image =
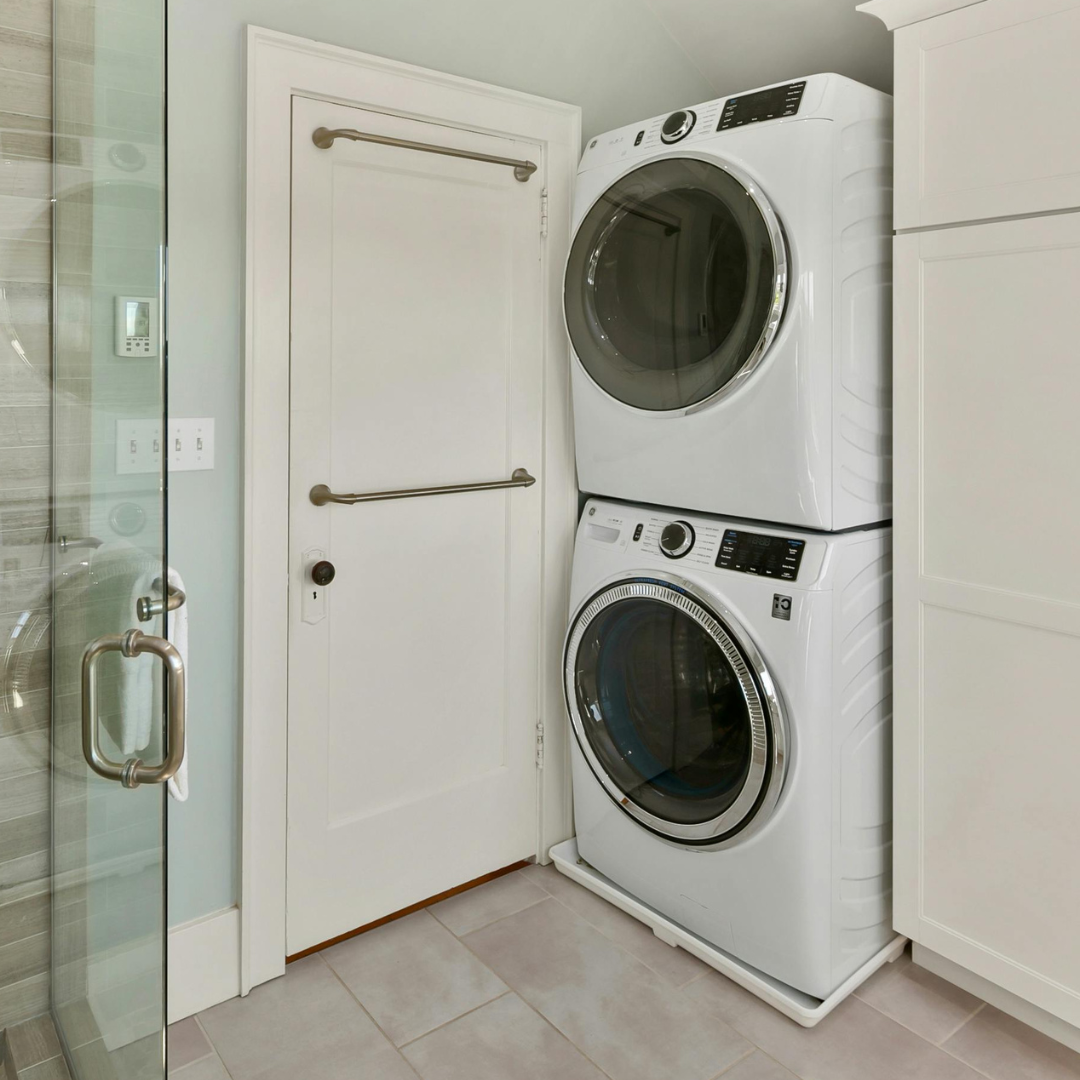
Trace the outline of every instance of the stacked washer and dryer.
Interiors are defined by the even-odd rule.
[[[891,98],[831,73],[706,103],[598,136],[585,149],[577,180],[574,236],[565,278],[565,314],[574,354],[572,382],[579,485],[589,495],[577,536],[563,673],[570,721],[576,838],[552,850],[558,868],[649,924],[658,935],[695,953],[804,1024],[813,1024],[904,943],[891,930],[890,658]]]

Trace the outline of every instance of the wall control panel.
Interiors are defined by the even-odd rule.
[[[796,581],[806,542],[800,539],[792,539],[731,529],[725,529],[715,565],[719,568],[790,581]]]
[[[116,356],[152,358],[158,356],[159,324],[159,306],[157,297],[116,296],[114,310],[115,352]]]
[[[725,103],[716,131],[723,131],[753,123],[793,116],[798,113],[806,85],[806,80],[753,93],[728,99]]]

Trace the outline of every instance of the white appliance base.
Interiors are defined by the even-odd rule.
[[[885,963],[897,960],[907,944],[907,938],[898,935],[847,979],[824,1000],[814,998],[774,979],[706,942],[634,898],[580,858],[575,837],[553,847],[549,853],[558,871],[600,896],[651,928],[656,936],[669,945],[681,947],[804,1027],[813,1027],[819,1022]]]

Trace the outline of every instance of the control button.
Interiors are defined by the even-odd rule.
[[[634,147],[638,146],[642,143],[645,133],[644,129],[637,133],[637,135],[634,141]]]
[[[659,545],[662,553],[666,556],[673,559],[682,558],[692,549],[695,538],[694,530],[689,523],[682,521],[675,521],[666,525],[661,534]]]
[[[633,534],[633,541],[639,541],[642,535],[643,529],[643,524],[639,523],[636,527]]]
[[[691,110],[680,110],[668,116],[661,129],[661,139],[663,143],[668,144],[674,143],[686,137],[693,128],[696,121],[696,116]]]

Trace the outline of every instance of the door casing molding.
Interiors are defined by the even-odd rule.
[[[562,276],[570,240],[572,195],[580,146],[580,108],[569,105],[250,25],[246,41],[245,251],[244,520],[240,950],[240,993],[284,973],[286,944],[286,828],[288,692],[289,453],[290,278],[292,97],[302,96],[540,143],[543,151],[541,167],[530,181],[547,189],[547,231],[543,246],[544,455],[539,479],[543,535],[540,715],[545,727],[544,765],[538,785],[538,855],[546,862],[548,848],[572,835],[568,726],[564,719],[560,672],[561,647],[568,616],[569,583],[577,505],[569,381],[569,348],[561,313]]]

